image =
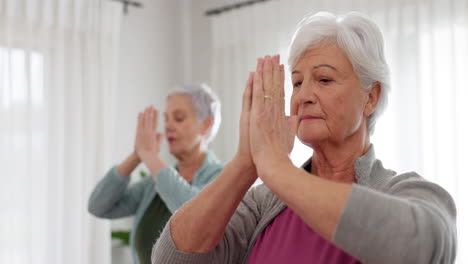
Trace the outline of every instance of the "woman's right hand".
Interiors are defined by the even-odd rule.
[[[257,177],[256,169],[252,157],[250,147],[249,136],[250,116],[252,100],[253,81],[254,73],[250,72],[243,95],[242,108],[240,119],[240,130],[239,143],[237,152],[234,157],[233,161],[237,167],[246,172],[245,174],[250,180],[255,181]]]
[[[153,106],[148,106],[144,112],[140,112],[138,118],[138,124],[136,133],[135,144],[135,151],[139,158],[144,161],[146,156],[156,156],[159,152],[162,139],[162,134],[157,132],[158,112]]]

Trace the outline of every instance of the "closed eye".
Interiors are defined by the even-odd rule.
[[[321,78],[319,81],[319,82],[324,84],[328,84],[332,82],[333,82],[333,80],[328,78]]]
[[[299,88],[301,86],[302,82],[295,82],[293,86],[295,88]]]

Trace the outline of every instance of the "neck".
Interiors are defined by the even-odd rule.
[[[179,170],[184,170],[193,169],[198,170],[198,168],[200,168],[204,161],[206,156],[206,148],[202,147],[202,143],[195,146],[195,147],[176,156],[178,163]]]
[[[344,141],[338,144],[329,142],[325,142],[314,147],[314,153],[312,159],[312,173],[319,177],[328,179],[334,181],[350,183],[355,182],[355,161],[369,150],[370,146],[370,142],[369,135],[365,126],[364,127],[348,138]]]

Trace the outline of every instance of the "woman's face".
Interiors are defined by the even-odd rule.
[[[298,138],[305,144],[312,147],[317,144],[325,143],[341,144],[361,129],[366,129],[366,118],[364,111],[368,98],[368,93],[361,88],[360,81],[345,53],[336,44],[322,44],[305,52],[292,70],[292,76],[293,92],[291,100],[291,114],[299,116]]]
[[[201,144],[205,130],[203,127],[203,123],[199,122],[194,108],[190,99],[187,95],[180,95],[176,94],[171,96],[167,99],[165,113],[164,112],[165,124],[165,132],[171,154],[177,156],[186,152],[189,152]]]

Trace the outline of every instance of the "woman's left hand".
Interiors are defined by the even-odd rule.
[[[160,151],[160,147],[163,135],[157,132],[158,115],[158,111],[152,106],[146,108],[144,112],[139,114],[137,131],[136,142],[136,151],[138,155],[148,168],[153,176],[153,178],[160,169],[166,165],[160,160],[158,155]]]
[[[267,56],[263,59],[258,59],[257,69],[255,73],[253,86],[252,105],[250,124],[250,144],[252,156],[257,169],[258,176],[264,180],[273,165],[278,165],[282,162],[290,162],[288,155],[292,149],[297,128],[298,120],[297,116],[285,117],[284,87],[284,66],[279,64],[279,55],[271,57]]]

